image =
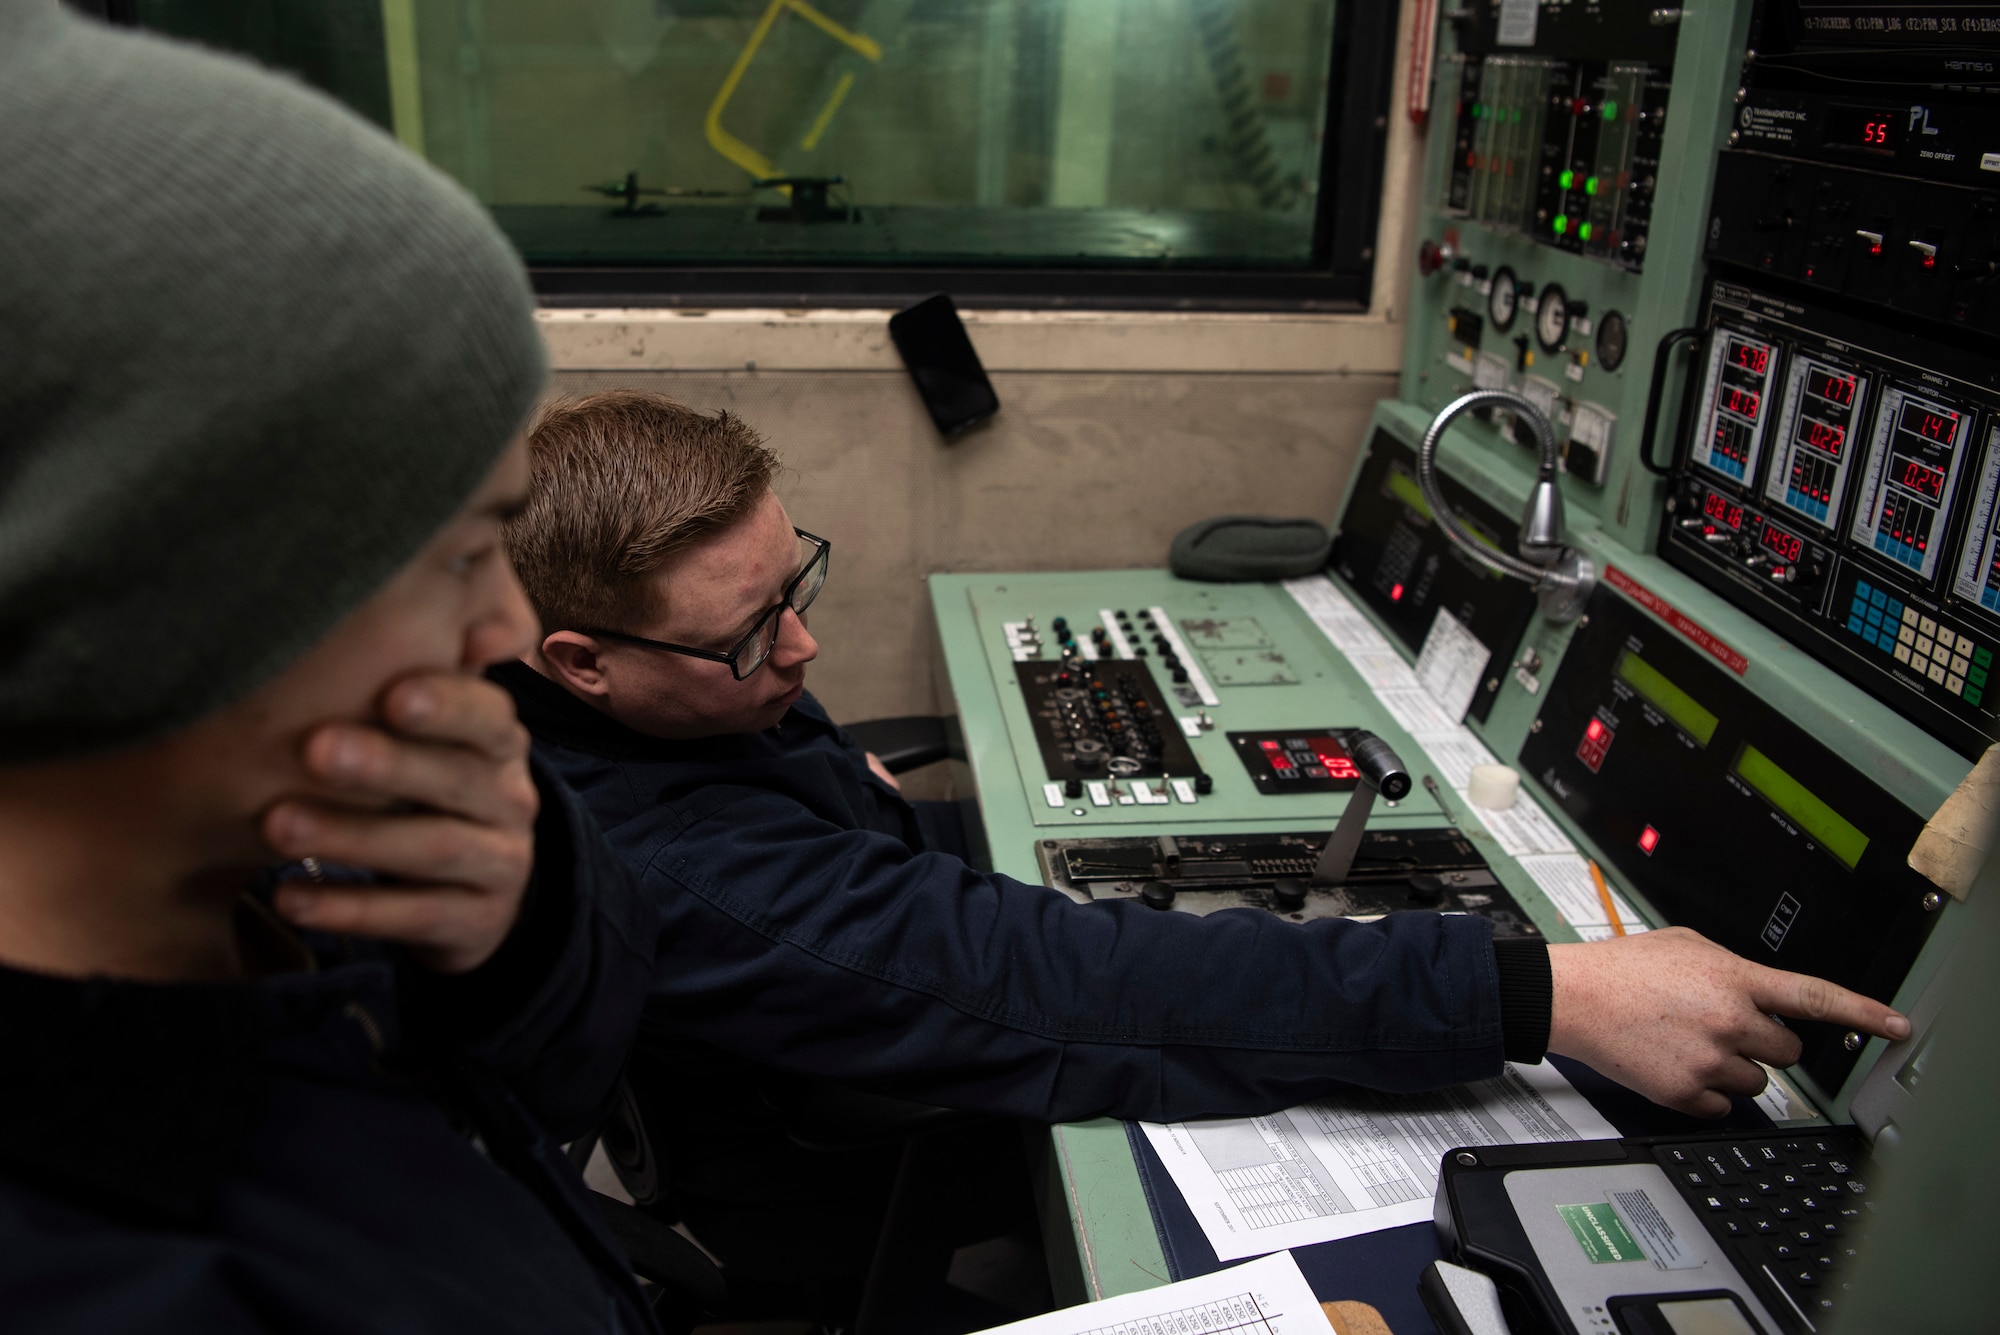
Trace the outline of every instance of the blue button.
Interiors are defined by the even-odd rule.
[[[1900,621],[1905,606],[1898,600],[1890,599],[1887,608],[1887,614],[1890,619]]]
[[[1862,598],[1856,597],[1851,604],[1851,614],[1857,617],[1865,616],[1869,609],[1868,603]]]
[[[1850,617],[1846,627],[1852,632],[1858,634],[1862,633],[1865,629],[1864,624],[1859,616]]]
[[[1871,607],[1867,614],[1867,621],[1869,625],[1874,626],[1880,625],[1883,620],[1883,613],[1881,609]]]
[[[1857,580],[1855,588],[1856,596],[1866,598],[1872,591],[1872,587],[1866,580]]]
[[[1881,608],[1886,606],[1887,598],[1886,594],[1882,589],[1877,588],[1872,590],[1870,600],[1874,607]]]

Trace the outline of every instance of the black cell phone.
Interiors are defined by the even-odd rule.
[[[995,416],[1000,404],[950,296],[940,293],[895,314],[889,321],[890,334],[939,432],[949,440]]]

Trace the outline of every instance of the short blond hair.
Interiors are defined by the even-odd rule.
[[[620,629],[664,611],[648,578],[689,547],[749,515],[772,485],[779,460],[747,422],[724,411],[709,416],[664,395],[634,390],[615,390],[547,404],[530,429],[531,486],[527,506],[505,526],[505,544],[545,630]]]

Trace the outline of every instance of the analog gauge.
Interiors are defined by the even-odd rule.
[[[1614,372],[1622,364],[1627,352],[1629,330],[1625,316],[1614,310],[1607,310],[1599,322],[1596,332],[1596,352],[1601,369]]]
[[[1517,316],[1519,296],[1517,289],[1517,279],[1510,267],[1501,266],[1493,272],[1487,304],[1488,313],[1493,327],[1496,331],[1505,331],[1511,328]]]
[[[1562,348],[1570,330],[1570,319],[1567,294],[1560,284],[1551,282],[1544,286],[1538,299],[1535,329],[1541,347],[1548,352],[1556,352]]]

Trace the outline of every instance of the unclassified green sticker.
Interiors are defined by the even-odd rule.
[[[1626,1228],[1613,1206],[1606,1201],[1582,1204],[1559,1205],[1558,1210],[1590,1262],[1596,1264],[1644,1260],[1645,1256]]]

